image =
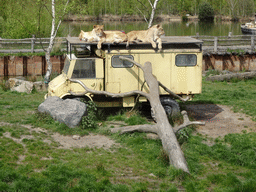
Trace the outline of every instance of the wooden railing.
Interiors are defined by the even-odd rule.
[[[255,53],[255,36],[253,35],[237,35],[233,36],[231,32],[230,32],[228,36],[201,36],[197,35],[192,37],[199,39],[203,41],[203,48],[204,54],[220,54],[241,53],[247,54],[248,53]]]
[[[0,38],[0,53],[21,53],[32,52],[30,53],[39,52],[44,52],[44,50],[48,47],[50,39],[51,38],[39,38],[31,37],[33,38],[17,39],[4,39]],[[53,49],[66,49],[66,38],[62,37],[56,37],[54,41],[54,45]]]
[[[190,36],[199,39],[203,41],[203,50],[204,54],[229,54],[234,52],[245,53],[255,53],[255,35],[239,35],[233,36],[230,32],[228,36],[202,36],[200,35]],[[0,53],[15,53],[32,52],[30,53],[39,52],[43,52],[48,46],[50,38],[39,38],[31,37],[33,38],[19,39],[0,39]],[[55,38],[54,45],[54,49],[66,49],[66,39],[63,37]]]

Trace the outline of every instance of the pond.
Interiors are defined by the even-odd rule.
[[[241,28],[240,29],[241,22],[217,22],[209,23],[194,21],[183,22],[181,21],[174,22],[165,22],[161,23],[164,29],[167,36],[195,36],[198,32],[200,36],[201,35],[214,36],[228,36],[229,32],[232,32],[233,35],[242,35]],[[133,30],[143,30],[147,29],[147,23],[143,22],[104,22],[106,23],[98,22],[64,22],[62,25],[62,36],[66,36],[69,34],[72,36],[78,36],[81,30],[88,31],[92,31],[93,25],[97,24],[104,25],[105,30],[122,30],[127,33]]]

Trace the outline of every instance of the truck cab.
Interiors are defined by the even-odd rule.
[[[113,98],[102,95],[96,95],[89,93],[82,94],[86,91],[80,84],[71,81],[68,79],[77,79],[84,83],[88,88],[100,91],[105,91],[113,93],[123,93],[135,90],[140,90],[146,92],[150,92],[145,82],[142,70],[130,62],[119,58],[121,56],[129,58],[142,65],[148,61],[152,63],[152,72],[161,83],[175,94],[181,97],[192,96],[195,94],[200,94],[202,90],[202,41],[189,37],[165,36],[161,38],[163,50],[153,49],[150,43],[142,43],[132,44],[127,48],[125,43],[115,44],[103,43],[101,50],[97,49],[97,43],[80,41],[77,37],[67,37],[67,52],[64,67],[62,73],[50,82],[48,88],[48,92],[45,97],[56,96],[64,99],[69,98],[82,97],[88,100],[94,101],[98,107],[133,107],[138,102],[147,102],[146,98],[137,95],[121,98]],[[172,95],[159,86],[160,92],[160,99],[167,112],[171,115],[175,114],[179,108],[178,104]]]

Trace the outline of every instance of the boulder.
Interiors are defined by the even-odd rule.
[[[44,102],[39,105],[38,110],[38,111],[42,113],[46,113],[50,114],[52,118],[62,123],[65,123],[68,127],[73,128],[79,125],[83,116],[86,114],[86,104],[77,100],[70,99],[66,99],[64,100],[56,96],[52,97],[48,97]]]
[[[6,88],[10,89],[12,91],[22,92],[31,93],[34,87],[37,91],[47,91],[47,88],[44,82],[42,81],[33,82],[29,81],[26,81],[24,77],[18,77],[14,78],[9,78],[9,79],[5,84]]]
[[[34,85],[34,87],[38,92],[43,91],[47,91],[47,89],[46,84],[42,81],[38,81],[33,83]]]
[[[14,78],[10,78],[6,83],[6,87],[10,89],[12,91],[22,92],[31,93],[33,89],[33,85],[34,86],[32,82],[23,80],[22,79]]]

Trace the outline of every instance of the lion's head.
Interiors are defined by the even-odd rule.
[[[165,34],[165,33],[161,25],[160,24],[156,24],[158,25],[151,26],[157,29],[156,31],[156,35],[160,36]]]
[[[95,25],[94,24],[93,29],[96,35],[100,37],[103,36],[104,30],[104,26],[102,25]]]
[[[81,40],[79,41],[84,40],[84,33],[85,33],[82,29],[79,35],[79,40]]]

